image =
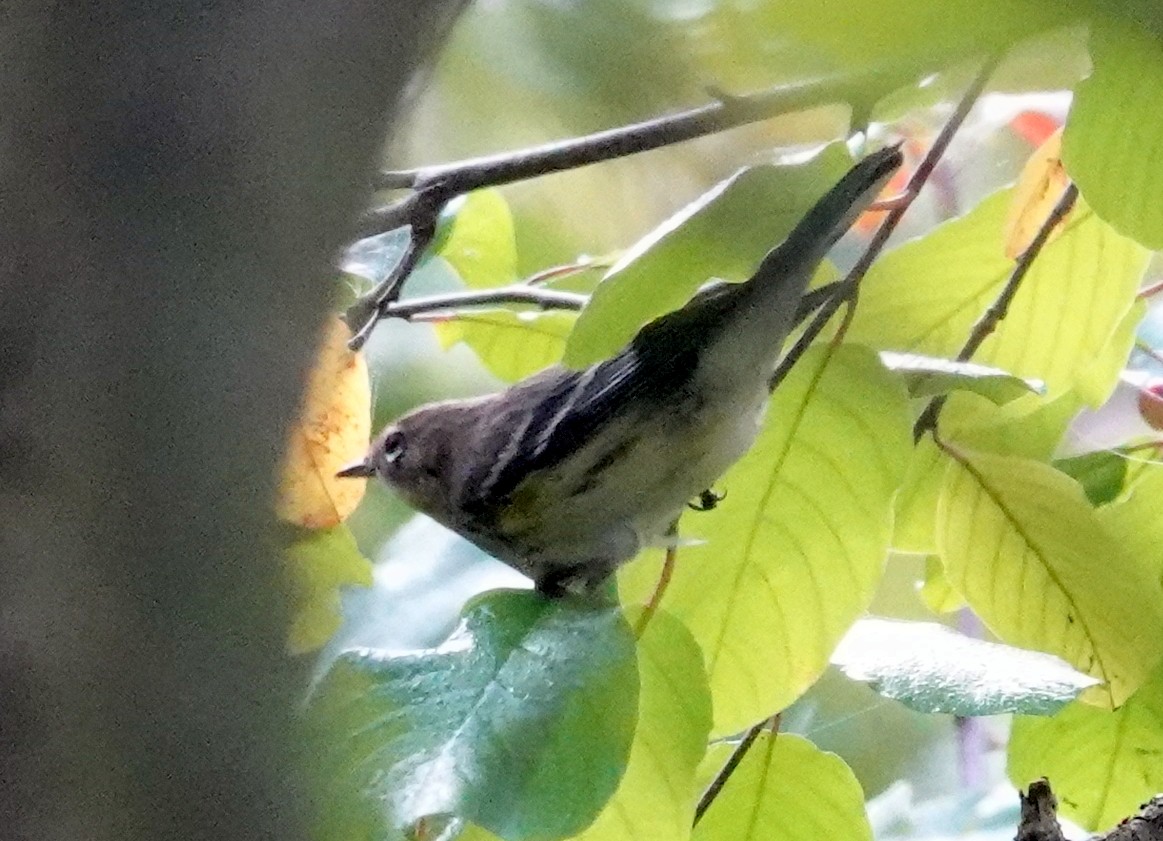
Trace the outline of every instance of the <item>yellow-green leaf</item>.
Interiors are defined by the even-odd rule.
[[[560,360],[565,341],[576,319],[576,314],[565,312],[517,312],[506,308],[463,313],[434,325],[438,338],[445,349],[462,341],[474,351],[490,372],[505,381],[515,382]]]
[[[662,604],[685,623],[705,651],[714,701],[716,734],[730,734],[790,703],[819,678],[837,641],[867,606],[882,572],[891,531],[893,495],[900,483],[911,446],[906,398],[901,380],[885,370],[874,353],[858,346],[819,347],[808,353],[776,391],[756,446],[715,486],[728,496],[710,512],[688,513],[680,524],[680,534],[696,543],[679,547],[676,568]],[[657,567],[643,562],[626,567],[621,577],[624,599],[645,598],[654,589]]]
[[[1111,712],[1075,701],[1050,718],[1015,716],[1008,754],[1008,774],[1015,785],[1023,787],[1043,775],[1051,780],[1063,814],[1090,831],[1105,831],[1135,811],[1140,804],[1163,788],[1163,670],[1157,670],[1150,681],[1138,690],[1123,707]]]
[[[930,436],[925,436],[918,442],[912,451],[900,490],[895,501],[895,512],[892,546],[895,551],[924,554],[936,552],[935,524],[938,500],[943,484],[948,458],[934,443]]]
[[[824,839],[844,839],[848,841],[872,841],[872,832],[864,808],[864,794],[851,769],[836,755],[821,750],[805,739],[795,735],[762,733],[753,744],[696,828],[693,837],[697,841],[757,841],[764,838],[785,841],[820,841]]]
[[[1157,198],[1163,190],[1163,115],[1158,106],[1158,92],[1163,85],[1163,42],[1147,29],[1098,25],[1092,31],[1090,46],[1094,69],[1090,77],[1077,86],[1065,130],[1062,153],[1066,167],[1093,208],[1115,227],[1153,250],[1163,248],[1163,208]]]
[[[965,607],[966,603],[964,598],[949,582],[940,559],[934,556],[929,556],[925,562],[924,580],[919,583],[918,594],[926,606],[935,613],[948,613]]]
[[[1100,521],[1116,540],[1125,546],[1127,551],[1158,578],[1163,580],[1163,467],[1154,465],[1143,470],[1128,492],[1115,502],[1099,509],[1096,513]]]
[[[1163,653],[1163,591],[1158,580],[1102,526],[1077,483],[1052,467],[1031,460],[982,454],[960,453],[949,467],[938,513],[938,545],[949,579],[993,632],[1009,644],[1051,652],[1106,684],[1087,692],[1085,699],[1113,707],[1123,703],[1146,679]]]
[[[711,699],[700,649],[678,620],[661,611],[655,613],[638,641],[638,663],[640,683],[638,722],[625,773],[614,795],[592,825],[576,837],[588,841],[677,841],[689,835],[694,811],[694,774],[705,752],[711,723]]]
[[[512,215],[505,200],[497,190],[489,188],[473,191],[450,205],[451,221],[448,227],[442,230],[432,249],[433,253],[445,259],[469,288],[489,288],[508,284],[516,280],[517,266],[515,239]]]
[[[1086,402],[1097,405],[1110,394],[1126,356],[1124,332],[1149,255],[1140,245],[1116,232],[1080,201],[1062,235],[1044,248],[1025,277],[1003,321],[974,356],[973,361],[998,367],[1021,377],[1044,380],[1051,398],[1073,388]],[[986,199],[967,215],[947,223],[885,255],[871,269],[862,286],[860,305],[846,337],[883,349],[943,356],[957,355],[978,318],[996,298],[1015,266],[1004,254],[1004,222],[1013,191],[1004,190]]]

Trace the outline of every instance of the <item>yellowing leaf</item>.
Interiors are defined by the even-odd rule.
[[[351,334],[341,320],[334,317],[328,326],[314,366],[309,376],[300,416],[289,432],[276,508],[279,517],[294,524],[314,529],[331,527],[342,521],[355,509],[364,494],[366,479],[336,479],[336,471],[366,456],[370,434],[370,387],[366,362],[360,354],[349,351],[346,344]]]
[[[1045,464],[1021,458],[961,453],[950,465],[938,511],[938,544],[949,580],[996,635],[1009,644],[1053,653],[1106,684],[1088,691],[1083,699],[1115,708],[1145,681],[1163,653],[1163,589],[1156,577],[1105,530],[1074,480]]]
[[[791,703],[819,677],[839,639],[867,606],[883,571],[892,524],[892,502],[910,452],[909,419],[903,384],[867,348],[819,346],[808,352],[774,394],[764,427],[752,451],[715,485],[728,496],[710,512],[687,512],[680,524],[680,535],[696,540],[679,548],[676,567],[661,605],[685,623],[704,651],[713,695],[716,734],[731,734]],[[654,589],[658,570],[641,561],[624,568],[619,578],[625,601],[647,597]]]
[[[1015,259],[1025,252],[1061,197],[1069,182],[1060,157],[1061,152],[1062,130],[1058,129],[1030,157],[1024,167],[1015,186],[1005,227],[1005,253],[1008,258]],[[1047,244],[1059,236],[1070,213],[1055,226],[1049,237]]]
[[[823,751],[802,737],[786,734],[762,733],[750,748],[693,833],[695,841],[726,839],[733,841],[758,841],[769,839],[784,841],[821,841],[825,839],[845,839],[849,841],[872,841],[872,832],[864,808],[864,794],[851,769],[837,755]]]
[[[1050,718],[1015,716],[1008,756],[1008,774],[1015,785],[1024,786],[1043,775],[1052,780],[1063,814],[1090,831],[1106,831],[1136,810],[1138,806],[1163,787],[1163,670],[1157,670],[1152,679],[1135,693],[1125,705],[1112,713],[1076,701]]]

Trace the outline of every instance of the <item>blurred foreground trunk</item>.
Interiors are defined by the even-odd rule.
[[[0,12],[0,423],[0,833],[4,839],[301,839],[311,786],[295,760],[299,676],[283,654],[285,621],[265,499],[330,288],[328,263],[368,196],[365,188],[409,80],[445,34],[463,0],[343,0],[141,4],[140,8],[14,0]]]

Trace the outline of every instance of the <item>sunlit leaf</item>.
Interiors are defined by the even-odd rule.
[[[964,597],[952,587],[949,582],[940,559],[934,556],[928,556],[925,562],[924,579],[919,583],[918,595],[927,607],[932,611],[939,614],[953,612],[967,606]]]
[[[432,253],[444,258],[469,288],[488,288],[506,285],[514,281],[517,275],[517,260],[512,217],[507,204],[499,192],[491,188],[474,191],[451,204],[448,213],[451,220],[441,228],[440,235],[432,247]]]
[[[1022,282],[1005,317],[972,359],[1022,377],[1044,381],[1052,398],[1072,389],[1094,406],[1107,398],[1126,359],[1127,323],[1149,255],[1141,246],[1111,229],[1080,201],[1061,236],[1043,249]],[[957,356],[979,318],[997,297],[1015,266],[1004,254],[1003,229],[1012,191],[1004,190],[988,198],[970,212],[890,252],[874,264],[863,283],[860,302],[846,338],[880,348],[942,357]]]
[[[943,484],[948,458],[934,443],[930,436],[925,436],[918,441],[911,453],[905,474],[895,501],[895,511],[892,546],[896,551],[929,554],[937,550],[935,533],[937,504]]]
[[[362,355],[348,350],[346,344],[352,335],[340,319],[332,318],[329,323],[314,366],[309,376],[299,418],[291,428],[284,457],[276,509],[279,517],[291,523],[309,528],[327,528],[344,520],[362,500],[366,479],[337,479],[336,472],[365,456],[369,444],[371,417],[370,383],[366,363]]]
[[[1065,130],[1062,153],[1068,171],[1093,209],[1116,228],[1151,249],[1163,249],[1163,210],[1157,198],[1163,191],[1163,115],[1158,107],[1158,92],[1163,84],[1163,44],[1155,34],[1135,26],[1095,26],[1091,34],[1092,75],[1077,86]]]
[[[1137,478],[1123,497],[1096,512],[1101,523],[1130,554],[1154,573],[1156,578],[1163,579],[1163,467],[1152,465],[1139,473]],[[1125,471],[1127,463],[1125,457],[1111,455],[1120,459]]]
[[[576,319],[575,313],[557,312],[517,312],[505,309],[465,312],[435,324],[437,336],[446,349],[461,341],[470,347],[493,374],[508,382],[514,382],[559,361],[568,335]]]
[[[1076,482],[1045,464],[1019,458],[963,453],[949,468],[938,514],[938,544],[950,580],[995,634],[1010,644],[1056,654],[1077,668],[1105,682],[1087,693],[1084,699],[1117,707],[1145,680],[1163,653],[1163,588],[1145,563],[1130,556],[1102,525]]]
[[[755,448],[715,486],[728,496],[709,513],[688,513],[680,524],[680,534],[695,541],[679,548],[676,568],[662,605],[685,623],[704,650],[714,696],[715,732],[729,735],[789,704],[819,677],[835,644],[868,604],[883,570],[891,528],[893,496],[901,480],[910,448],[907,401],[899,380],[884,369],[874,353],[854,345],[833,350],[822,346],[808,353],[776,391]],[[658,568],[644,561],[627,567],[620,578],[624,599],[644,599],[654,588]]]
[[[831,144],[806,164],[791,166],[760,165],[743,169],[684,207],[636,243],[611,268],[582,313],[567,343],[564,362],[578,368],[609,356],[626,344],[645,323],[686,303],[699,287],[715,278],[740,282],[751,276],[765,254],[780,243],[817,200],[847,171],[853,161],[843,144]]]
[[[331,736],[318,759],[329,788],[321,794],[328,807],[315,838],[342,841],[354,837],[390,837],[401,832],[414,836],[419,823],[457,818],[472,822],[509,841],[556,838],[575,834],[594,820],[618,785],[625,767],[637,715],[638,678],[633,635],[619,610],[547,600],[532,592],[496,591],[471,603],[458,630],[438,648],[407,654],[362,650],[342,654],[322,681],[313,698],[312,715]]]
[[[625,774],[618,789],[595,822],[577,838],[587,841],[676,841],[689,835],[694,811],[694,774],[704,754],[711,725],[711,700],[701,653],[695,641],[677,620],[661,611],[654,614],[638,642],[638,666],[641,683],[637,727]]]
[[[918,712],[976,716],[1016,713],[1045,716],[1057,711],[1098,681],[1073,669],[1057,657],[968,637],[939,624],[870,618],[858,621],[845,636],[831,658],[849,678],[868,683],[877,693],[901,702]]]
[[[1005,255],[1014,260],[1025,252],[1047,220],[1069,183],[1061,159],[1061,128],[1037,148],[1025,165],[1014,188],[1005,228]],[[1051,242],[1060,235],[1064,225],[1069,215],[1058,221],[1046,242]]]
[[[323,646],[340,627],[342,620],[340,588],[353,585],[367,587],[372,585],[372,564],[361,554],[349,529],[344,523],[330,528],[305,532],[285,550],[285,554],[293,619],[288,636],[288,648],[293,655],[315,650]]]
[[[850,768],[836,755],[821,750],[807,740],[795,735],[762,733],[755,742],[692,834],[695,841],[759,841],[764,838],[785,841],[820,841],[824,839],[845,839],[849,841],[872,841],[872,833],[864,808],[864,793]]]
[[[1137,810],[1140,804],[1163,789],[1163,671],[1158,672],[1119,709],[1112,712],[1075,702],[1050,718],[1015,717],[1008,753],[1008,776],[1017,786],[1044,776],[1051,779],[1061,813],[1090,831],[1106,831]]]
[[[969,362],[960,362],[913,354],[903,354],[882,350],[880,357],[886,367],[904,375],[910,396],[921,397],[946,393],[953,390],[970,390],[1000,404],[1030,393],[1039,393],[1045,389],[1039,381],[1020,378],[1000,369]]]
[[[1028,395],[999,406],[973,393],[961,392],[952,394],[941,415],[940,430],[946,439],[967,447],[1000,454],[1017,455],[1047,462],[1056,450],[1073,418],[1082,406],[1082,401],[1072,392],[1067,392],[1049,401],[1035,395]]]

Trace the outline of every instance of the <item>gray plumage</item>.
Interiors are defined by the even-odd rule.
[[[767,254],[750,280],[737,284],[719,284],[695,296],[685,306],[647,324],[617,356],[577,372],[555,365],[494,395],[427,405],[408,414],[380,433],[365,461],[340,475],[378,475],[414,506],[530,577],[548,594],[598,583],[645,546],[666,540],[686,502],[713,484],[753,444],[768,395],[767,384],[794,323],[797,306],[820,260],[872,201],[902,161],[900,151],[891,147],[864,158],[821,198],[781,245]]]

